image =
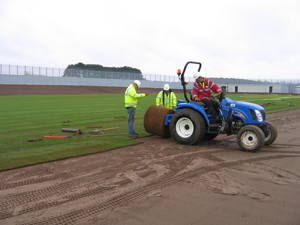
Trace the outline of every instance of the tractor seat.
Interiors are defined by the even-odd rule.
[[[197,102],[193,100],[192,95],[192,91],[189,92],[190,96],[190,101],[197,104],[197,105],[201,106],[205,106],[205,104],[201,102]]]
[[[193,100],[192,101],[192,102],[200,106],[204,106],[206,105],[202,102],[197,102]]]
[[[192,91],[189,92],[190,96],[190,102],[192,102],[200,106],[204,106],[205,108],[205,111],[209,110],[207,109],[209,108],[205,107],[205,104],[202,102],[197,102],[193,100],[192,95]],[[221,108],[221,104],[217,101],[218,105],[219,105],[217,110],[219,110]]]

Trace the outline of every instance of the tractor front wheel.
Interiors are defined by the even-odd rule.
[[[237,136],[237,142],[240,148],[244,151],[255,152],[259,150],[264,144],[265,140],[265,136],[262,130],[258,127],[254,125],[248,125],[243,127],[238,131]]]
[[[169,125],[170,129],[171,136],[178,142],[182,144],[187,144],[192,145],[202,140],[205,133],[205,123],[203,118],[199,113],[192,109],[182,109],[178,111],[173,115]]]
[[[265,138],[264,146],[265,144],[266,146],[272,144],[277,138],[278,132],[276,127],[273,123],[269,122],[266,122],[267,128],[268,126]]]

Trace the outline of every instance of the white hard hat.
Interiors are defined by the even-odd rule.
[[[194,72],[193,78],[196,79],[200,77],[203,77],[201,73],[200,72],[196,72],[195,74]]]
[[[170,88],[169,84],[165,84],[164,86],[164,90],[169,90]]]
[[[138,80],[134,80],[134,83],[137,84],[138,88],[139,87],[141,86],[141,82]]]

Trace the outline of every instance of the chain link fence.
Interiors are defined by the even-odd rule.
[[[42,67],[28,66],[12,65],[0,64],[0,74],[3,75],[34,75],[45,76],[62,77],[65,69],[60,68]]]
[[[143,74],[126,72],[106,71],[83,70],[81,69],[70,69],[60,68],[44,67],[28,66],[14,65],[0,64],[0,75],[11,75],[15,76],[22,75],[31,75],[51,77],[65,77],[88,78],[95,78],[114,79],[133,80],[137,79],[142,80],[154,81],[167,82],[180,82],[177,75],[172,76],[168,75],[148,74]],[[300,86],[300,80],[296,79],[295,80],[281,79],[277,79],[269,80],[265,79],[255,80],[240,79],[226,78],[211,78],[215,83],[230,84],[274,84],[287,85],[291,84]],[[185,81],[190,83],[195,81],[192,77],[185,77]]]

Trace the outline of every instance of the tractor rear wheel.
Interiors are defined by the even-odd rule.
[[[267,131],[267,133],[266,133],[264,145],[267,145],[265,146],[272,144],[277,138],[278,132],[276,127],[273,123],[269,122],[266,122],[267,128],[268,126]]]
[[[244,151],[255,152],[259,150],[264,144],[265,136],[262,130],[258,127],[254,125],[248,125],[243,127],[238,131],[237,136],[237,142],[240,148]]]
[[[203,139],[205,132],[205,123],[203,118],[199,113],[192,109],[186,108],[185,109],[181,109],[178,111],[173,115],[169,125],[170,129],[171,136],[178,142],[182,144],[187,144],[191,145],[195,144]]]

